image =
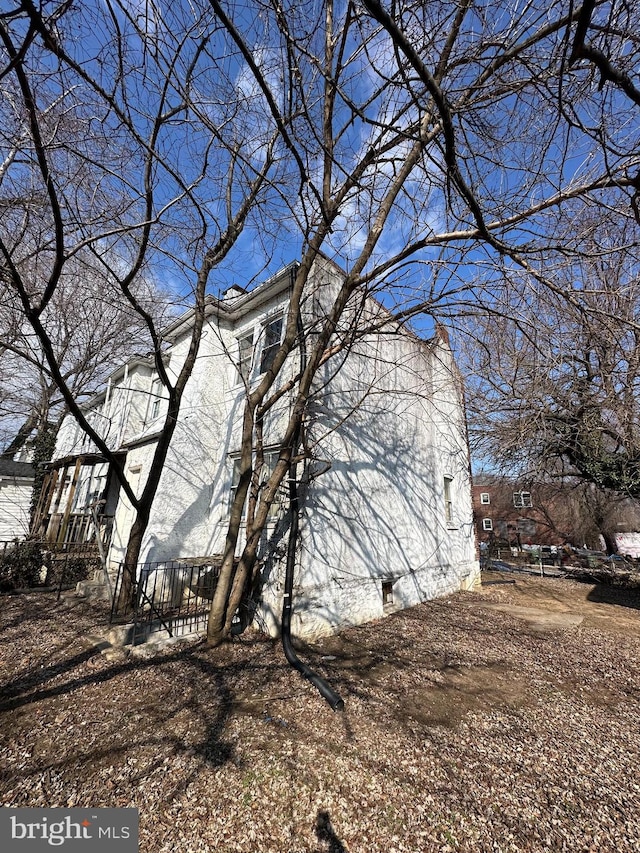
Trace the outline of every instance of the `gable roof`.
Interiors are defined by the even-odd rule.
[[[29,479],[33,479],[35,475],[35,468],[31,463],[25,462],[18,462],[11,459],[0,457],[0,476]]]
[[[209,317],[214,314],[221,318],[225,318],[232,322],[252,307],[259,305],[291,286],[299,264],[295,261],[290,263],[253,289],[249,291],[233,286],[225,291],[228,297],[220,299],[208,294],[205,298],[205,316]],[[191,327],[195,314],[195,309],[191,308],[162,331],[161,338],[170,343],[174,343],[177,338]]]

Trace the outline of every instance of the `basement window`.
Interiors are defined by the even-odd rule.
[[[383,605],[388,605],[393,604],[394,600],[393,595],[393,581],[382,581],[382,601]]]

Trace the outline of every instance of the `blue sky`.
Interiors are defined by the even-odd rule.
[[[156,215],[164,206],[163,225],[154,229],[157,250],[150,258],[147,272],[188,302],[195,277],[193,270],[224,227],[226,183],[234,147],[240,157],[235,172],[241,179],[230,193],[234,209],[263,161],[275,125],[265,98],[237,48],[223,32],[208,3],[177,2],[162,5],[163,19],[153,18],[144,0],[127,0],[123,7],[144,30],[138,33],[122,9],[111,18],[106,2],[95,0],[70,14],[60,31],[79,63],[105,87],[114,89],[118,109],[128,116],[140,138],[124,130],[117,109],[108,110],[88,85],[69,72],[58,77],[51,59],[42,61],[52,72],[38,91],[43,106],[64,92],[63,101],[80,100],[73,110],[88,134],[80,152],[87,155],[98,144],[108,167],[97,171],[95,185],[82,186],[83,203],[98,206],[111,189],[119,193],[125,219],[142,221],[143,151],[158,112],[177,111],[163,122],[156,144],[163,157],[151,174]],[[241,29],[253,59],[261,67],[278,108],[283,110],[292,91],[308,113],[294,118],[289,126],[310,178],[301,194],[295,164],[282,142],[276,143],[272,185],[226,261],[210,276],[209,292],[216,293],[236,282],[244,286],[259,281],[301,255],[305,220],[317,223],[318,207],[310,187],[321,188],[322,146],[316,136],[321,123],[323,84],[319,57],[324,5],[314,1],[292,5],[287,14],[297,34],[304,30],[303,49],[295,51],[297,69],[286,60],[286,43],[270,16],[251,2],[222,4]],[[514,94],[506,91],[531,71],[524,63],[503,69],[498,76],[506,92],[501,98],[481,90],[467,102],[456,120],[458,152],[465,175],[480,200],[487,220],[509,215],[554,193],[560,184],[602,169],[602,159],[585,130],[549,122],[549,92],[533,85]],[[344,44],[349,61],[341,76],[334,116],[335,149],[334,189],[369,148],[413,126],[428,99],[414,101],[403,85],[388,84],[398,67],[390,39],[362,17]],[[446,183],[440,141],[435,141],[406,182],[378,244],[373,263],[387,259],[422,236],[444,233],[472,219]],[[481,9],[471,12],[455,47],[462,61],[453,62],[443,85],[451,102],[465,98],[470,85],[481,78],[504,45],[532,33],[552,12],[531,2],[495,8],[490,20],[481,17]],[[435,281],[434,311],[452,311],[480,268],[496,261],[496,255],[466,240],[453,241],[444,249],[436,244],[412,255],[413,269],[402,265],[402,286],[392,286],[388,304],[407,298],[419,301]],[[323,249],[347,269],[361,249],[369,220],[401,165],[412,140],[401,141],[361,177],[360,187],[349,194]],[[425,55],[427,62],[441,50],[456,6],[443,3],[419,7],[423,20],[406,18],[417,44],[427,35]],[[573,118],[591,126],[601,120],[597,110],[616,94],[599,95],[574,82],[564,88],[564,96],[582,94]],[[521,247],[535,243],[549,225],[544,214],[510,231],[508,238]],[[615,130],[619,142],[637,141],[637,122],[626,121],[622,109]],[[126,258],[131,250],[124,240],[101,237],[100,247]],[[115,22],[128,39],[121,55],[111,40]],[[165,88],[165,73],[172,62],[173,83]],[[190,95],[190,108],[177,110],[184,94]],[[380,129],[391,116],[394,131]],[[345,4],[337,4],[335,18],[344,14]],[[475,49],[483,29],[487,43]],[[181,91],[190,70],[188,93]]]

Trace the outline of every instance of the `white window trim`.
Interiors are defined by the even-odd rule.
[[[445,522],[448,528],[455,528],[455,519],[453,495],[452,489],[454,480],[453,476],[449,474],[445,474],[443,477],[443,488],[444,510]]]
[[[275,350],[281,345],[285,327],[283,314],[278,314],[267,318],[263,321],[260,335],[261,341],[259,360],[259,374],[263,375],[268,368],[264,368],[263,364],[265,356],[265,352],[269,349]],[[280,335],[277,342],[266,347],[267,328],[277,322],[281,323]]]
[[[513,506],[516,508],[532,508],[532,503],[531,492],[526,491],[513,492]]]
[[[149,397],[146,415],[144,422],[145,426],[154,422],[161,416],[162,404],[164,399],[163,395],[164,387],[158,376],[152,379],[149,392]]]
[[[490,494],[486,492],[482,492],[481,494],[480,492],[480,503],[483,505],[489,505],[490,503]]]
[[[267,516],[267,525],[275,524],[281,516],[281,509],[286,506],[286,494],[285,490],[287,482],[285,478],[275,495]],[[235,493],[239,483],[239,471],[238,464],[240,460],[240,452],[229,455],[231,466],[231,478],[228,493],[228,508],[226,512],[230,513]],[[280,448],[267,449],[263,450],[264,462],[263,469],[261,473],[261,485],[268,479],[273,469],[270,465],[268,460],[275,456],[276,462],[280,452]],[[242,512],[242,522],[246,521],[247,508],[249,496],[248,494]]]
[[[237,336],[236,340],[238,349],[237,356],[237,361],[235,367],[235,386],[243,385],[245,381],[248,382],[251,380],[253,372],[255,351],[255,329],[251,330]],[[245,378],[242,371],[243,362],[241,344],[244,341],[250,341],[247,375]]]
[[[482,522],[483,531],[493,531],[493,526],[492,519],[490,518],[484,518],[483,517]]]

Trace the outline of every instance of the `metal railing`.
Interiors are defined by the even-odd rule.
[[[57,588],[59,598],[63,589],[74,587],[77,582],[91,577],[94,573],[102,568],[102,561],[94,543],[54,545],[45,540],[29,539],[24,540],[0,541],[0,591],[11,591],[17,589]]]
[[[133,636],[138,637],[163,630],[167,631],[170,636],[204,629],[220,572],[220,560],[213,560],[209,562],[195,563],[172,561],[140,564],[130,568],[123,563],[119,565],[114,586],[110,623],[133,623]],[[131,581],[131,593],[123,603],[121,594],[127,570]]]

